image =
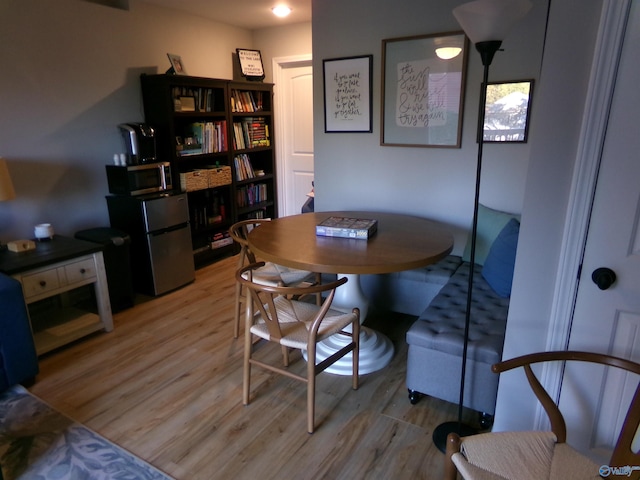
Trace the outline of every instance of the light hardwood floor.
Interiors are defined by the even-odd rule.
[[[387,333],[397,348],[391,364],[383,370],[362,376],[359,391],[351,390],[350,378],[321,373],[317,384],[316,431],[311,435],[306,432],[305,385],[259,369],[253,369],[251,405],[242,406],[242,338],[232,339],[235,256],[196,271],[196,282],[160,298],[140,300],[136,306],[114,315],[115,329],[110,333],[99,333],[40,358],[40,373],[30,391],[65,413],[179,480],[244,479],[434,479],[442,477],[443,456],[432,443],[432,429],[442,422],[457,419],[457,406],[436,399],[424,398],[415,406],[408,401],[405,380],[407,346],[403,337],[414,318],[406,315],[373,313],[365,324]],[[278,361],[281,352],[264,347],[259,352]],[[304,367],[301,360],[290,368]]]

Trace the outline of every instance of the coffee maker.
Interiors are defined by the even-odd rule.
[[[118,125],[123,138],[125,148],[128,158],[127,164],[134,165],[152,163],[156,162],[156,154],[155,131],[151,126],[141,123],[127,123]]]

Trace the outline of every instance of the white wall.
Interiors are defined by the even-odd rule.
[[[70,235],[83,228],[108,225],[108,216],[104,196],[108,194],[104,165],[110,162],[114,153],[124,150],[117,128],[118,123],[143,120],[139,80],[140,73],[163,73],[169,66],[166,53],[181,54],[188,75],[232,79],[234,74],[233,60],[236,48],[261,48],[250,31],[222,24],[191,15],[130,0],[130,11],[125,11],[78,0],[1,0],[0,5],[0,64],[4,66],[0,79],[0,156],[6,157],[17,195],[17,200],[0,203],[0,242],[33,237],[33,224],[51,222],[58,233]],[[255,36],[266,40],[270,54],[278,56],[297,48],[296,54],[311,53],[310,24],[302,24],[292,28],[293,34],[283,33],[280,45],[276,29],[255,32]],[[272,60],[265,56],[265,68]],[[306,27],[306,40],[302,41]]]
[[[479,56],[474,49],[470,51],[463,124],[462,149],[387,147],[380,146],[381,78],[381,52],[383,39],[461,30],[450,10],[463,1],[452,0],[403,0],[392,2],[381,0],[313,0],[313,52],[315,77],[314,122],[316,210],[359,209],[403,212],[437,219],[449,223],[456,231],[455,254],[462,251],[472,216],[477,146],[475,139],[482,68]],[[324,133],[322,63],[323,59],[373,54],[373,133]],[[481,202],[491,207],[512,212],[521,212],[530,148],[528,144],[486,145]],[[541,59],[547,1],[534,0],[534,9],[503,44],[504,52],[498,52],[491,67],[490,81],[513,80],[538,77]],[[533,112],[537,106],[534,91]]]
[[[253,32],[253,37],[254,43],[261,52],[263,59],[266,82],[273,82],[273,68],[271,59],[278,57],[288,57],[302,55],[311,54],[312,50],[312,44],[311,23],[303,23],[286,26],[261,29]],[[274,90],[277,96],[277,85]]]
[[[565,228],[571,183],[577,161],[579,136],[582,126],[584,107],[602,5],[606,0],[589,0],[576,9],[573,0],[554,0],[551,7],[547,44],[537,97],[536,114],[532,122],[530,133],[532,139],[531,156],[527,178],[521,227],[503,357],[507,358],[547,349],[550,320],[556,287],[560,250]],[[533,428],[536,405],[522,371],[501,375],[494,429],[499,430],[520,430]]]

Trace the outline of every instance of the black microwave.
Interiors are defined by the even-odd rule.
[[[173,189],[170,163],[166,162],[148,164],[119,166],[113,165],[106,165],[109,193],[119,195],[138,195],[159,192],[169,191]]]

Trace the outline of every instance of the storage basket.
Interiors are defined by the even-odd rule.
[[[220,166],[207,169],[208,175],[208,182],[209,188],[212,188],[225,185],[228,185],[232,183],[231,168],[228,166]]]
[[[205,189],[209,188],[209,177],[208,170],[201,169],[188,172],[180,173],[180,182],[181,190],[188,192]]]

